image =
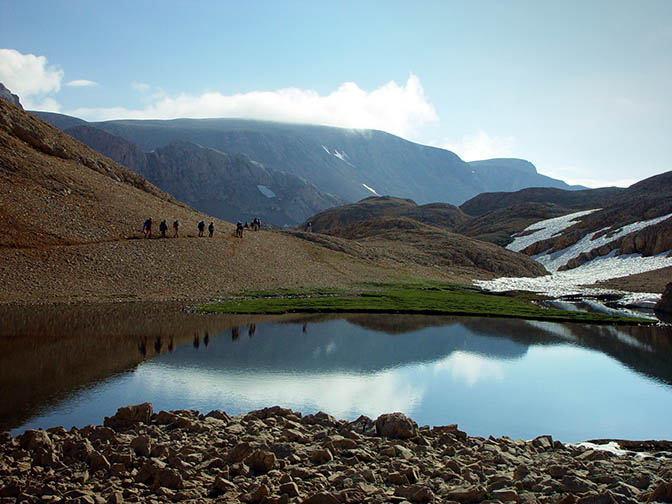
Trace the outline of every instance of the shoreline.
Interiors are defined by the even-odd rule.
[[[672,442],[662,442],[663,451],[645,454],[630,452],[616,454],[585,446],[564,444],[544,434],[530,441],[469,436],[455,425],[420,427],[401,413],[382,414],[375,420],[362,416],[351,422],[336,419],[323,412],[307,415],[276,406],[233,417],[218,409],[205,414],[187,410],[154,413],[151,403],[122,407],[101,426],[66,429],[30,430],[14,438],[8,432],[0,435],[0,496],[9,499],[48,502],[77,499],[81,502],[209,501],[216,498],[218,502],[280,503],[429,502],[465,502],[568,503],[661,501],[672,499]]]

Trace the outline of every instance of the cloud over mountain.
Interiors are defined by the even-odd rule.
[[[344,82],[334,91],[324,96],[313,90],[295,88],[287,88],[274,91],[255,91],[226,95],[216,92],[206,92],[197,96],[186,94],[175,96],[159,96],[141,109],[128,109],[123,107],[105,108],[82,108],[68,111],[69,114],[89,120],[104,120],[121,118],[144,119],[155,119],[225,117],[273,120],[286,122],[318,124],[350,128],[381,129],[406,138],[423,125],[438,121],[438,117],[434,107],[426,97],[419,78],[411,73],[404,85],[391,81],[371,91],[362,90],[355,82]],[[144,85],[141,90],[136,83],[136,90],[148,91]]]
[[[0,80],[13,92],[18,94],[27,108],[32,108],[39,105],[46,105],[46,110],[52,110],[59,105],[51,98],[45,95],[58,92],[60,89],[63,76],[63,71],[55,65],[49,65],[46,57],[29,54],[23,54],[13,49],[0,49]]]

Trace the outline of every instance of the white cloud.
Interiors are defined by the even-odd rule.
[[[318,124],[351,128],[362,128],[379,129],[407,138],[425,124],[439,121],[433,105],[428,101],[418,77],[411,74],[404,86],[391,81],[372,91],[362,90],[355,82],[346,82],[331,93],[323,96],[315,91],[296,88],[287,88],[274,91],[254,91],[226,96],[218,92],[207,92],[197,96],[186,94],[159,97],[142,109],[110,108],[82,108],[69,111],[72,115],[90,120],[103,120],[123,118],[140,119],[169,119],[183,117],[199,118],[210,117],[232,117]],[[133,88],[144,93],[150,90],[150,86],[134,82]]]
[[[132,82],[131,87],[135,90],[144,93],[149,91],[151,87],[149,84],[138,82]]]
[[[471,161],[503,157],[513,157],[513,146],[515,142],[515,136],[502,137],[498,136],[491,136],[483,130],[480,130],[474,134],[464,135],[461,140],[455,142],[445,139],[443,143],[436,146],[453,151],[465,161]]]
[[[66,86],[75,87],[84,87],[97,86],[98,84],[99,83],[93,81],[82,79],[78,79],[80,80],[73,80],[66,83]]]
[[[46,57],[29,54],[24,54],[12,49],[0,49],[0,79],[10,91],[19,95],[22,100],[27,98],[56,92],[60,90],[63,75],[63,71],[52,65],[48,65]]]

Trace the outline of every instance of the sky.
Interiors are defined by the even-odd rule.
[[[475,0],[471,1],[321,0],[160,0],[0,0],[0,81],[20,97],[25,109],[59,112],[92,121],[123,118],[236,117],[380,129],[418,143],[451,149],[466,161],[496,157],[519,157],[533,162],[540,173],[587,187],[625,186],[672,168],[672,0]]]

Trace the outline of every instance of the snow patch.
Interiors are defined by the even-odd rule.
[[[594,249],[614,241],[624,236],[658,223],[672,217],[672,213],[645,221],[636,222],[622,227],[619,231],[608,236],[605,234],[596,238],[592,238],[597,234],[605,231],[609,228],[604,228],[596,233],[591,233],[586,235],[575,244],[556,252],[550,253],[545,252],[531,257],[535,260],[545,266],[547,270],[554,272],[564,265],[570,260],[577,257],[582,253],[587,253]],[[611,255],[616,251],[612,251]]]
[[[364,187],[375,195],[378,196],[379,196],[379,193],[369,186],[363,183],[362,184],[363,188]]]
[[[268,187],[264,185],[257,185],[258,190],[266,197],[268,198],[272,198],[276,197],[276,194]]]
[[[592,210],[583,211],[537,222],[527,227],[523,232],[534,231],[533,233],[522,236],[514,236],[514,240],[505,248],[517,252],[523,250],[534,243],[551,238],[559,233],[575,224],[580,218],[596,211],[600,209],[590,209]]]

